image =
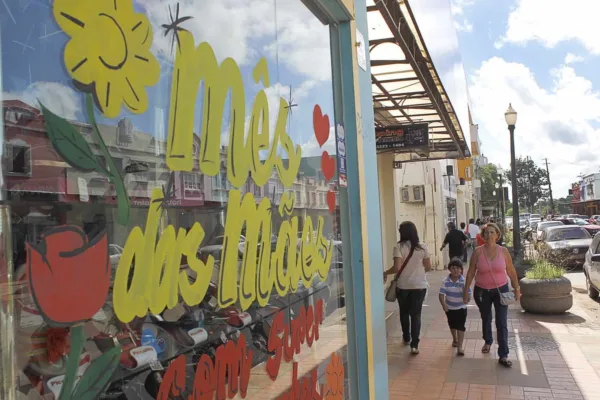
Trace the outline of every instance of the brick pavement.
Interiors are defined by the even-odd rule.
[[[412,356],[408,347],[403,345],[396,307],[388,302],[388,310],[396,312],[388,324],[388,356],[390,399],[462,399],[466,400],[519,399],[527,400],[580,399],[600,400],[600,325],[589,322],[589,318],[577,304],[566,314],[558,316],[537,316],[523,312],[518,304],[510,307],[509,314],[509,344],[513,366],[510,370],[498,365],[495,345],[489,354],[481,354],[483,344],[479,312],[474,303],[470,303],[466,336],[466,356],[457,357],[451,345],[452,341],[443,312],[437,298],[438,283],[444,278],[446,272],[431,272],[428,278],[431,285],[423,310],[423,323],[419,355]]]

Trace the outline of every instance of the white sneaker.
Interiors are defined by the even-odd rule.
[[[413,348],[415,347],[411,348],[411,353],[415,355],[418,354],[419,354],[419,349],[417,348]]]

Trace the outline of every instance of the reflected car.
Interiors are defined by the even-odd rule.
[[[115,244],[110,244],[109,247],[109,252],[110,262],[113,269],[115,269],[117,266],[124,250],[123,248]]]
[[[585,260],[585,255],[591,245],[592,237],[588,231],[582,227],[571,225],[559,226],[549,227],[544,230],[538,243],[538,250],[545,256],[558,265],[564,267],[572,267],[582,265]]]

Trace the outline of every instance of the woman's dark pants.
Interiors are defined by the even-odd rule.
[[[495,321],[497,333],[498,349],[498,354],[499,358],[503,358],[507,357],[509,353],[508,342],[508,306],[501,305],[500,296],[498,289],[485,289],[475,286],[474,293],[475,300],[480,312],[482,321],[483,337],[486,345],[493,345],[492,324],[492,305],[494,306],[495,312]],[[507,284],[499,288],[500,292],[509,292],[509,286]]]
[[[397,289],[397,298],[399,303],[400,313],[400,319],[403,335],[403,339],[406,343],[410,341],[411,348],[418,348],[421,325],[421,319],[422,307],[426,294],[426,289]]]

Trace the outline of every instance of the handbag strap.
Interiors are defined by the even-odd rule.
[[[496,286],[496,288],[499,294],[501,294],[500,290],[494,275],[493,272],[491,264],[486,254],[485,255],[485,250],[483,247],[481,250],[484,256],[489,267],[490,274],[492,277]],[[498,253],[496,258],[500,256]],[[497,247],[502,247],[500,246],[499,246]],[[499,250],[497,251],[502,251],[500,250]]]
[[[404,261],[399,271],[395,277],[393,281],[393,282],[398,280],[401,274],[407,265],[407,264],[411,258],[414,252],[414,248],[412,246],[407,257]]]

